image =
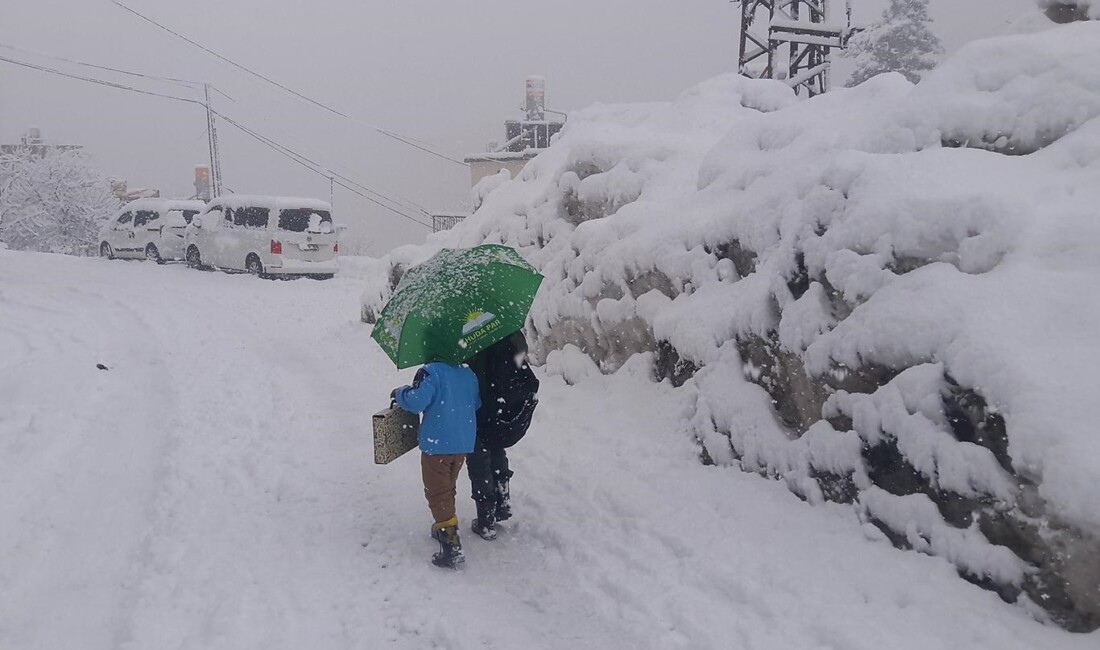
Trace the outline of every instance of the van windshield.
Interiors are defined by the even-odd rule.
[[[279,221],[279,229],[292,232],[300,232],[329,233],[333,232],[331,216],[329,211],[308,209],[285,209],[280,212]]]

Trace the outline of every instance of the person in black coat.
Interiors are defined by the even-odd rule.
[[[529,366],[527,358],[528,346],[523,333],[519,331],[496,343],[472,358],[467,362],[478,378],[481,406],[477,412],[477,433],[474,451],[467,456],[467,468],[478,517],[472,521],[472,531],[485,539],[494,539],[496,535],[495,523],[511,517],[509,482],[514,473],[510,470],[506,450],[520,440],[527,432],[537,400],[538,380]]]

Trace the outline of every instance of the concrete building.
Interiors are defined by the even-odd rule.
[[[500,152],[487,152],[483,154],[470,154],[463,159],[470,167],[471,188],[485,177],[494,175],[499,173],[501,169],[507,169],[512,178],[516,177],[530,159],[537,155],[538,150],[527,150],[519,152],[504,151]]]
[[[546,113],[558,113],[545,108],[545,80],[541,77],[528,77],[525,81],[525,96],[524,117],[520,119],[509,119],[505,121],[505,140],[503,146],[492,142],[486,152],[466,155],[463,160],[469,165],[471,187],[477,185],[482,179],[499,174],[501,170],[507,170],[512,178],[518,177],[526,163],[548,147],[554,135],[559,133],[565,122],[548,119]],[[455,212],[438,212],[431,215],[433,232],[452,228],[469,214]]]
[[[10,144],[0,144],[0,155],[8,155],[35,157],[42,158],[52,151],[64,151],[81,149],[82,145],[58,145],[46,143],[42,136],[41,129],[32,126],[22,135],[20,143]]]
[[[545,79],[532,76],[525,80],[525,114],[523,119],[505,120],[505,141],[503,145],[491,146],[489,152],[467,155],[464,159],[470,167],[472,187],[485,177],[497,174],[506,168],[514,179],[528,161],[550,145],[551,139],[564,127],[564,122],[548,119],[546,113],[558,113],[545,108]]]

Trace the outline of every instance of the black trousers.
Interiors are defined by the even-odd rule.
[[[475,446],[475,450],[467,456],[467,468],[472,490],[472,498],[476,501],[486,502],[495,501],[498,494],[497,485],[511,477],[512,473],[509,469],[508,460],[505,448],[485,446],[479,436]]]

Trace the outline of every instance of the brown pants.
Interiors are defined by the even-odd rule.
[[[421,456],[422,474],[425,494],[430,509],[436,523],[442,523],[456,517],[456,508],[455,501],[457,480],[466,458],[464,454],[450,455],[429,455],[422,452]]]

